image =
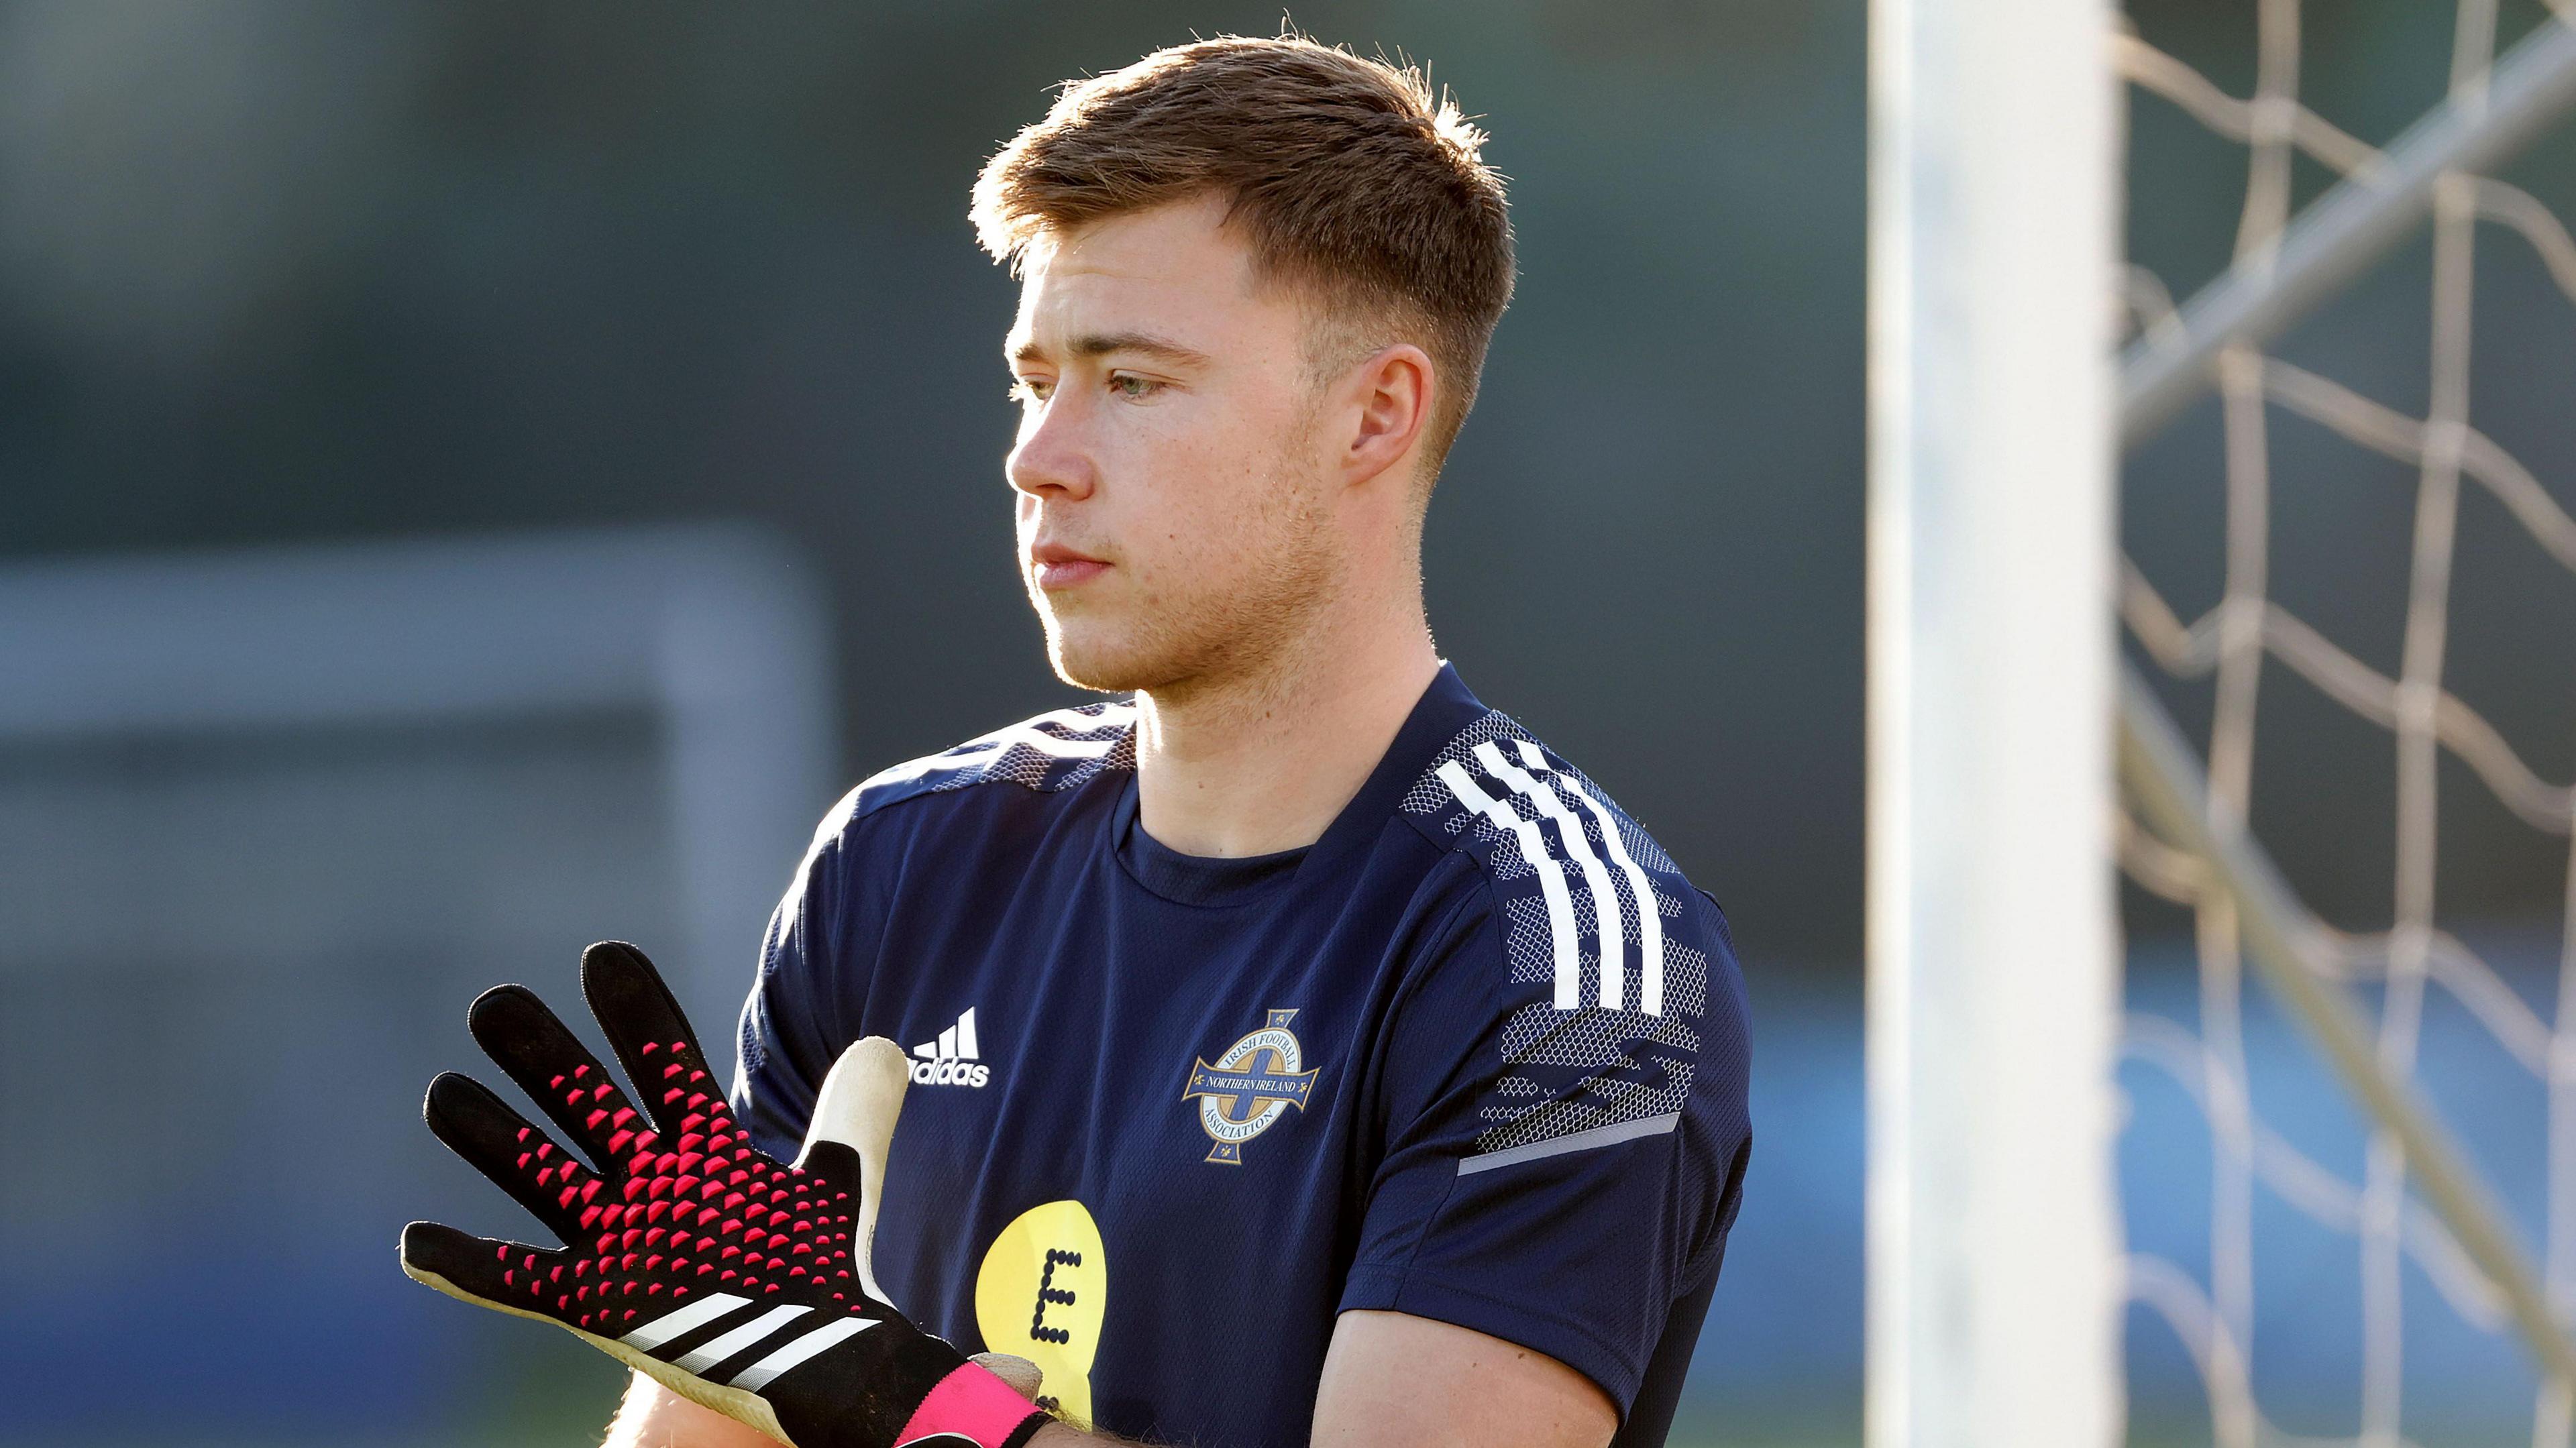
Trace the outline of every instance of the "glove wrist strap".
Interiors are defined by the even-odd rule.
[[[949,1434],[987,1448],[1021,1448],[1049,1418],[987,1369],[970,1362],[961,1365],[936,1384],[915,1410],[897,1439],[898,1445]]]

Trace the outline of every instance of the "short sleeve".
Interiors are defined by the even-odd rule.
[[[738,1022],[737,1066],[729,1101],[757,1147],[779,1160],[792,1160],[800,1150],[819,1087],[847,1036],[841,1034],[840,1001],[858,998],[844,990],[845,983],[864,974],[869,963],[851,948],[841,906],[851,892],[845,876],[847,805],[825,824],[767,925],[755,977]]]
[[[1719,1267],[1751,1142],[1745,1102],[1748,1061],[1742,986],[1721,914],[1694,891],[1666,921],[1664,1010],[1658,1014],[1591,1006],[1557,1009],[1547,980],[1512,978],[1506,917],[1481,895],[1435,940],[1395,1009],[1382,1096],[1384,1149],[1368,1194],[1360,1246],[1339,1307],[1398,1311],[1469,1327],[1547,1354],[1588,1375],[1627,1416],[1679,1302],[1706,1287]]]

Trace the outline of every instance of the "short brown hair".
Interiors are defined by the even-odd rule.
[[[1502,177],[1479,159],[1485,136],[1444,93],[1436,101],[1420,69],[1369,59],[1292,34],[1273,39],[1224,36],[1160,50],[1118,71],[1067,85],[1046,118],[1025,128],[987,163],[974,188],[971,216],[986,250],[1015,266],[1043,234],[1208,193],[1230,196],[1229,222],[1244,226],[1259,273],[1305,283],[1344,328],[1387,320],[1430,355],[1444,383],[1429,424],[1428,471],[1437,472],[1471,404],[1487,345],[1512,292],[1513,247]]]

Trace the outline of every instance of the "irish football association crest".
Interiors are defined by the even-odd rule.
[[[1182,1100],[1197,1100],[1201,1126],[1214,1143],[1205,1161],[1241,1165],[1243,1145],[1273,1127],[1292,1105],[1303,1112],[1320,1069],[1303,1069],[1300,1042],[1288,1027],[1297,1010],[1267,1010],[1264,1026],[1237,1039],[1215,1062],[1195,1060]]]

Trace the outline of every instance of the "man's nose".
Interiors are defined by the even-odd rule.
[[[1074,399],[1059,397],[1045,405],[1036,417],[1026,422],[1006,462],[1006,477],[1016,491],[1033,498],[1067,500],[1086,499],[1096,487],[1097,473]]]

